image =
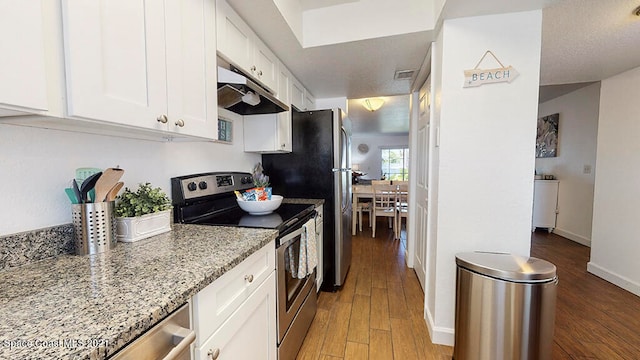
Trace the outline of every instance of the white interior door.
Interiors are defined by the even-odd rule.
[[[416,230],[414,254],[414,269],[421,285],[424,290],[425,286],[426,260],[426,249],[428,229],[428,199],[429,145],[430,131],[429,124],[430,112],[429,108],[430,96],[430,77],[428,77],[421,89],[419,93],[419,113],[417,125],[417,151],[415,155],[417,159],[415,199],[416,203],[415,219],[416,223]]]

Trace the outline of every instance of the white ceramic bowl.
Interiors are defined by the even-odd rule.
[[[272,213],[275,210],[282,204],[283,197],[279,195],[272,195],[271,200],[257,201],[246,201],[237,199],[238,204],[240,208],[249,213],[253,215],[263,215]]]

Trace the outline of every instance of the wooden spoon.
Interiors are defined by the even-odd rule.
[[[110,189],[105,198],[105,201],[110,202],[110,201],[114,201],[118,194],[118,193],[123,186],[125,184],[122,182],[118,182]]]
[[[114,168],[108,168],[103,171],[101,176],[97,181],[95,187],[95,202],[103,202],[109,192],[116,184],[120,179],[124,173],[124,169]]]

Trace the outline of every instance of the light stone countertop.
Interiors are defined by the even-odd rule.
[[[185,303],[195,294],[250,255],[277,237],[276,230],[173,224],[173,231],[133,243],[118,243],[115,249],[107,253],[88,256],[64,255],[0,272],[0,359],[102,359],[113,354],[119,349]]]

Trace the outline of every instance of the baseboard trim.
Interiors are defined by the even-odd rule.
[[[591,247],[591,240],[587,238],[577,234],[557,228],[553,229],[553,233],[588,247]]]
[[[592,274],[597,276],[613,284],[638,296],[640,296],[640,284],[637,283],[625,277],[600,266],[592,262],[588,262],[587,267],[587,271]]]
[[[433,319],[429,311],[425,307],[425,319],[427,323],[428,330],[432,343],[442,345],[450,346],[454,346],[454,329],[435,326]]]

